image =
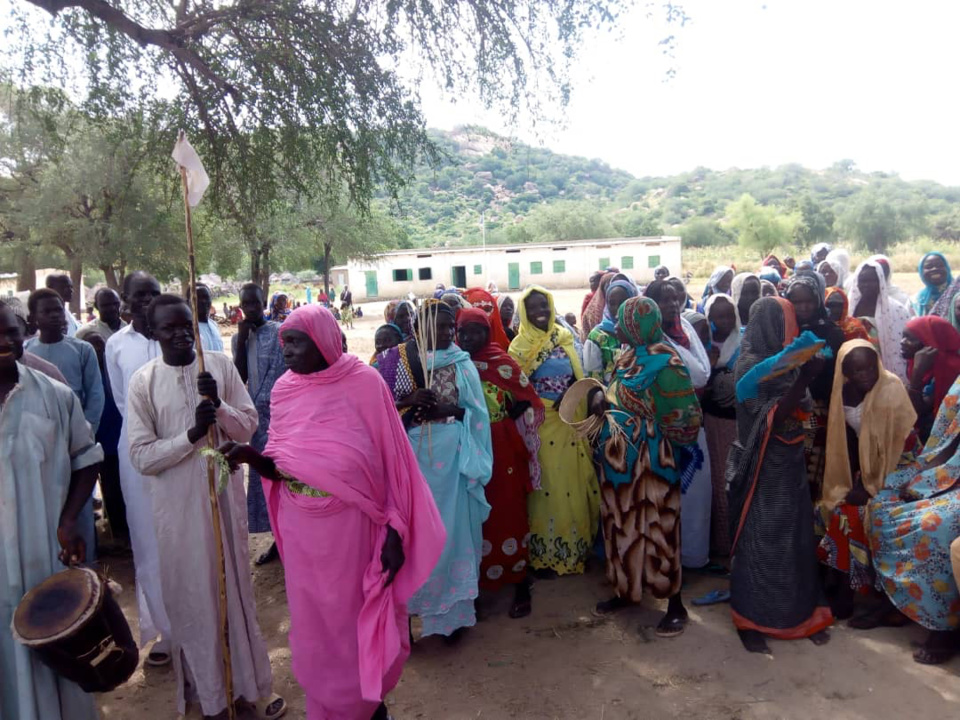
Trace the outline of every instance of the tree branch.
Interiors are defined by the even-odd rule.
[[[241,102],[240,90],[217,75],[201,57],[185,43],[183,34],[179,32],[145,27],[119,9],[102,0],[26,0],[55,16],[65,9],[72,8],[79,8],[131,38],[142,47],[152,46],[169,52],[180,61],[191,67],[221,90],[231,95],[235,102]],[[199,32],[191,31],[189,35],[198,36]],[[204,18],[200,16],[193,22],[199,22]]]

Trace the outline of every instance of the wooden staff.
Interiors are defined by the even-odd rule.
[[[218,574],[219,608],[224,681],[226,691],[228,716],[229,720],[235,720],[235,710],[233,698],[233,689],[232,666],[229,643],[229,622],[227,608],[225,557],[221,528],[221,519],[218,499],[215,463],[207,457],[207,469],[208,489],[218,561]],[[199,327],[195,254],[190,205],[188,199],[188,183],[186,170],[183,166],[179,166],[183,189],[183,197],[185,210],[190,289],[190,300],[193,317],[193,327],[195,339],[195,348],[200,372],[206,371]],[[208,428],[207,439],[210,448],[216,449],[215,425]]]

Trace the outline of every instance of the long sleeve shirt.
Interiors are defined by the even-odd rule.
[[[25,342],[25,350],[55,365],[67,380],[67,385],[78,395],[86,419],[96,434],[104,407],[105,397],[99,365],[95,350],[90,344],[68,336],[55,343],[43,343],[38,336]]]

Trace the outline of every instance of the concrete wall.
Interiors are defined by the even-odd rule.
[[[448,287],[485,287],[489,280],[495,281],[501,291],[520,289],[530,284],[540,284],[550,288],[585,288],[592,273],[607,266],[615,266],[642,283],[653,280],[653,269],[660,264],[667,265],[675,274],[681,271],[681,238],[666,237],[582,241],[545,245],[491,246],[486,248],[426,249],[386,253],[373,262],[355,260],[347,265],[348,280],[355,300],[403,297],[411,291],[418,296],[432,295],[439,282]],[[368,279],[371,291],[375,277],[376,293],[368,295]],[[511,265],[516,266],[511,276]]]

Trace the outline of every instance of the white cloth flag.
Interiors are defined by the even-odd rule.
[[[187,139],[185,133],[181,132],[172,153],[172,158],[182,167],[186,170],[188,194],[188,202],[191,208],[197,206],[210,183],[209,177],[206,172],[199,156]]]

